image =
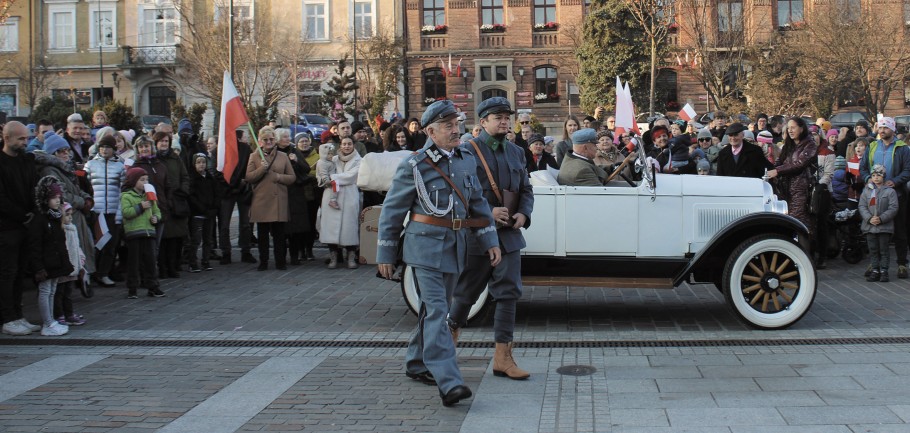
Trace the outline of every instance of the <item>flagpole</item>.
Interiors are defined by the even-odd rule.
[[[229,5],[229,71],[231,79],[233,81],[234,69],[234,5],[233,0],[230,0]]]
[[[258,138],[252,126],[251,122],[247,122],[247,125],[257,149],[260,156],[263,161],[265,161],[265,157],[260,145],[258,143]]]

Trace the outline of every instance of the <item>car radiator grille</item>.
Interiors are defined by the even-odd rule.
[[[697,210],[697,226],[696,235],[698,239],[707,240],[731,222],[749,213],[749,209],[725,208],[704,208]]]

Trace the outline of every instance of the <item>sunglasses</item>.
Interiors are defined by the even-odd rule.
[[[706,141],[710,141],[713,139],[711,138],[699,138],[698,140],[699,142]]]
[[[520,121],[519,123],[522,125],[526,125],[532,123],[529,121]]]

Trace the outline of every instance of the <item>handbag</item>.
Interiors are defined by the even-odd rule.
[[[495,196],[496,196],[502,206],[506,207],[510,216],[518,212],[520,196],[517,192],[507,190],[499,188],[493,177],[486,161],[478,146],[473,140],[469,140],[482,164]],[[510,217],[510,223],[514,223],[514,219]]]

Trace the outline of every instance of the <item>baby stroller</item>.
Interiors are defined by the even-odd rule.
[[[860,230],[861,217],[857,209],[857,203],[850,201],[844,202],[835,202],[829,217],[828,225],[834,229],[831,241],[834,245],[829,245],[828,254],[829,258],[833,258],[839,255],[848,263],[855,264],[861,261],[868,250],[865,244],[865,238]]]

